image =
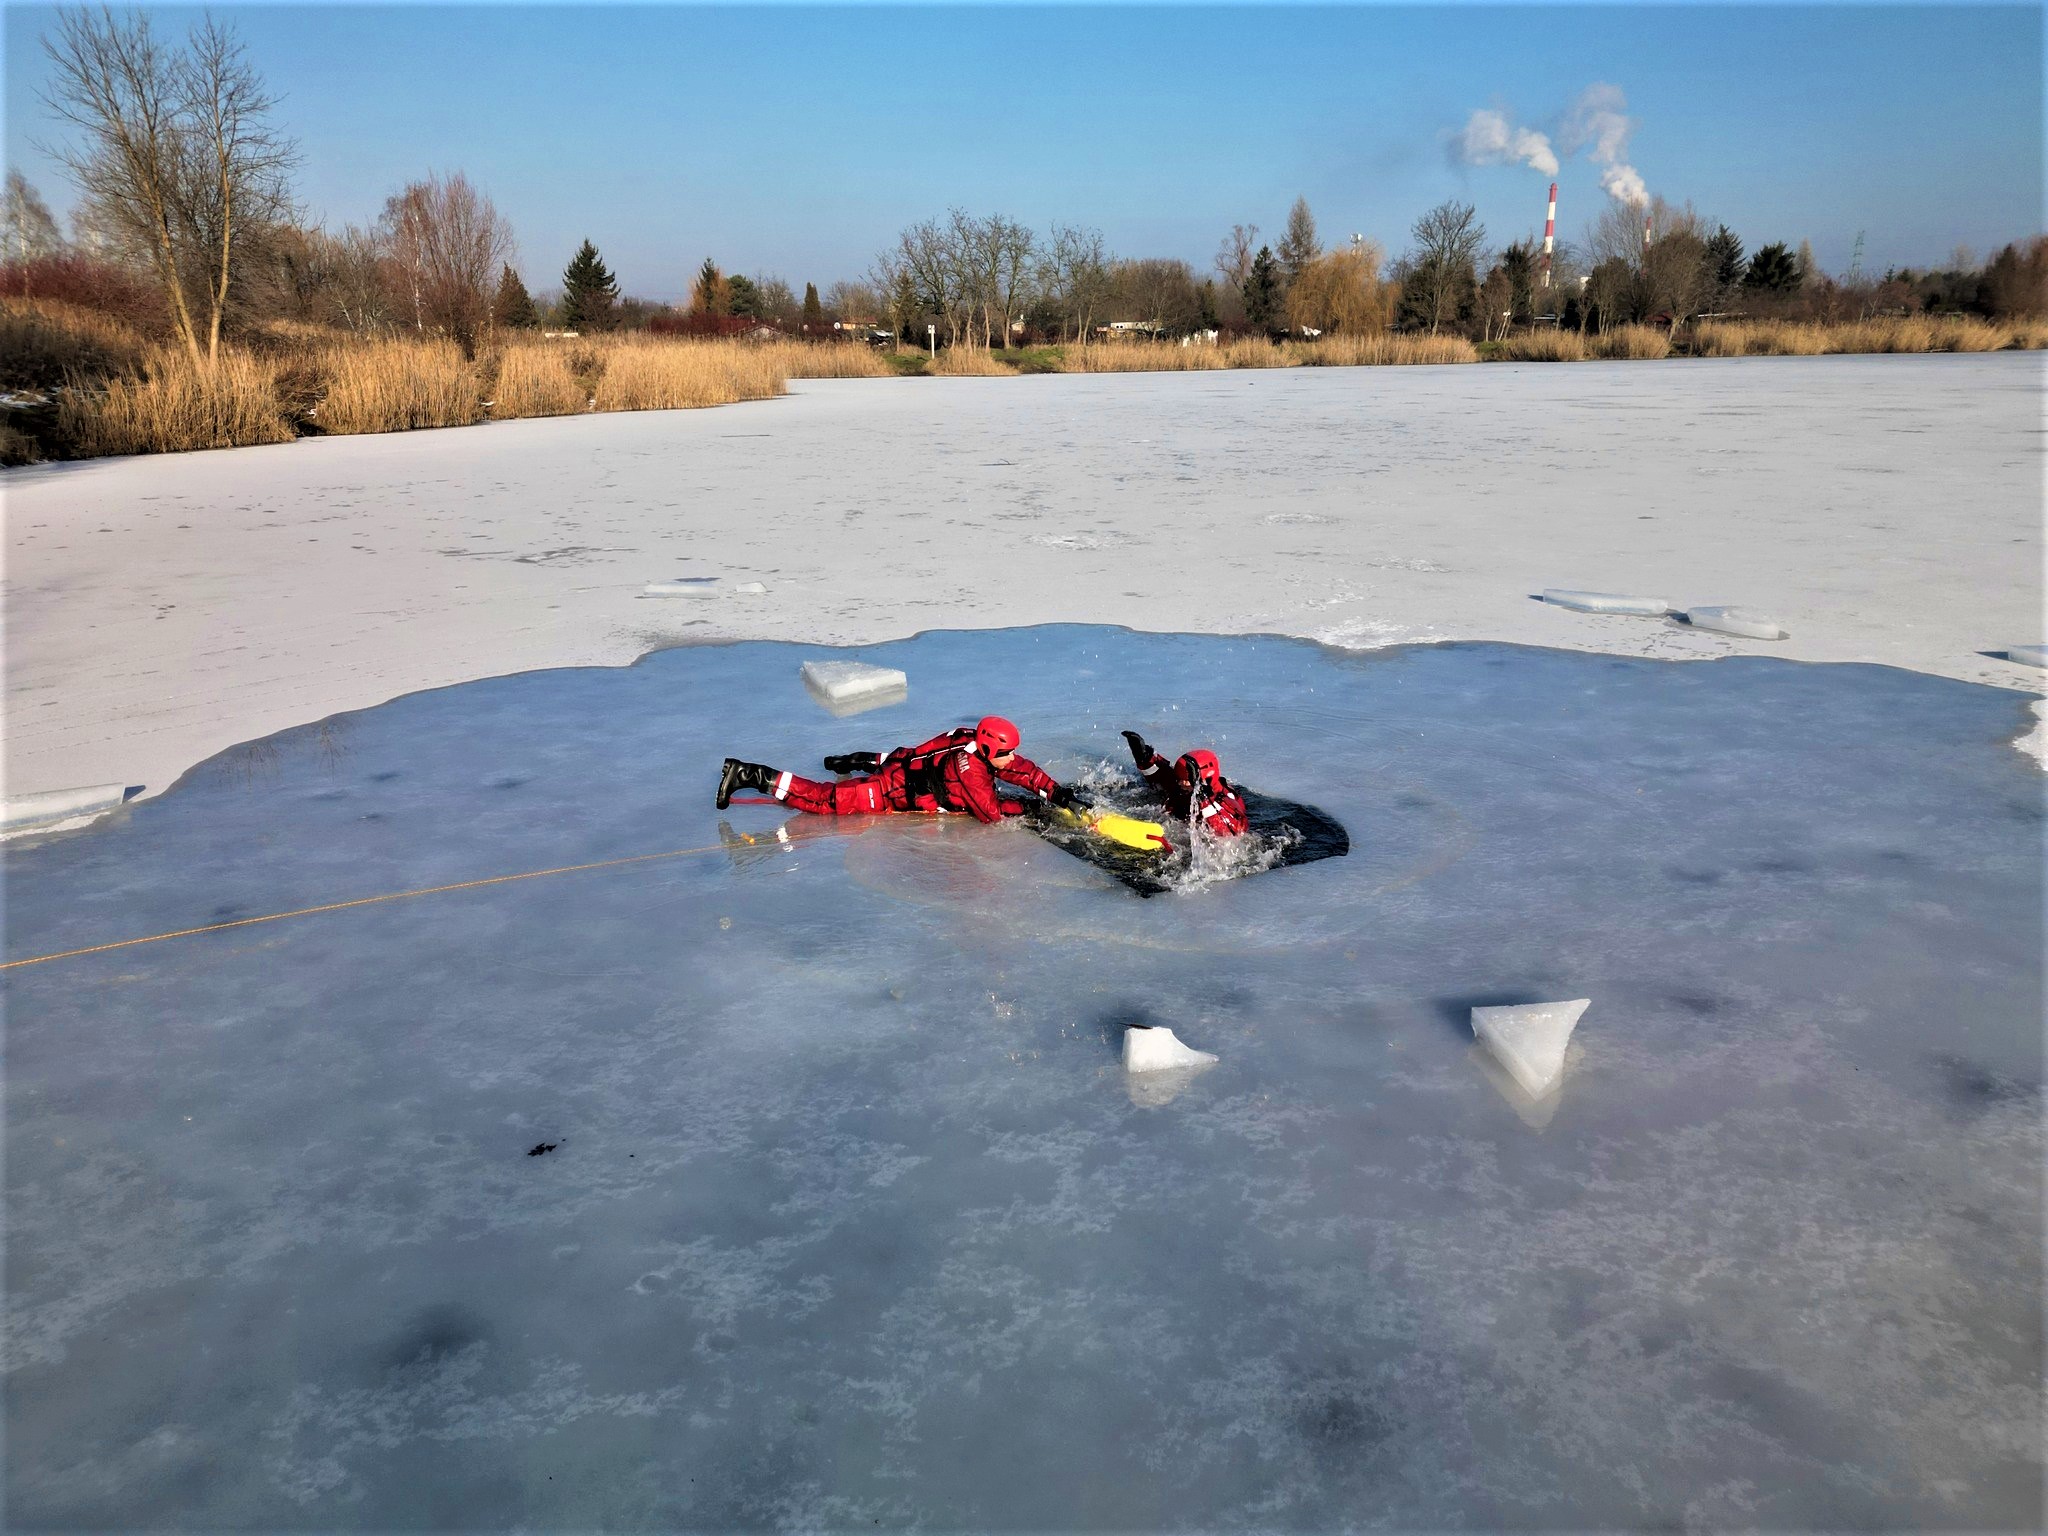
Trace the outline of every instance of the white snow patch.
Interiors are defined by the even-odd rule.
[[[2042,771],[2048,772],[2048,701],[2037,699],[2030,704],[2036,722],[2032,730],[2016,738],[2013,744],[2017,749],[2031,757]]]

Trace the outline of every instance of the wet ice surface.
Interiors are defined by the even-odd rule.
[[[764,644],[662,653],[629,670],[532,673],[420,695],[228,754],[98,830],[7,852],[10,957],[409,888],[688,847],[710,851],[261,925],[10,972],[7,981],[7,1492],[14,1527],[1337,1527],[2034,1527],[2041,1519],[2041,782],[2015,751],[2022,696],[1898,671],[1749,659],[1684,665],[1477,645],[1345,657],[1305,645],[1065,629],[929,636],[856,653],[914,679],[907,703],[836,721],[807,698],[797,669],[819,650]],[[1120,756],[1126,726],[1171,752],[1208,743],[1242,783],[1323,806],[1350,829],[1351,855],[1145,901],[1021,828],[906,820],[793,826],[769,808],[710,806],[725,752],[805,770],[825,752],[892,745],[994,707],[1020,721],[1027,752],[1063,779]],[[1548,1120],[1504,1098],[1469,1032],[1472,1006],[1591,997]],[[1140,1090],[1118,1061],[1126,1024],[1161,1023],[1220,1062]]]

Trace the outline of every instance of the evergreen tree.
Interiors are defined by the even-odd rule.
[[[802,313],[802,326],[807,333],[824,329],[824,311],[815,284],[807,281],[803,300]]]
[[[1256,329],[1270,333],[1278,323],[1281,298],[1280,276],[1278,267],[1270,247],[1262,246],[1254,257],[1242,289],[1242,294],[1247,321]]]
[[[532,329],[538,325],[539,315],[529,293],[520,277],[509,265],[505,263],[493,305],[492,318],[495,325],[502,329]]]
[[[1743,278],[1745,253],[1743,242],[1723,223],[1706,242],[1706,251],[1716,285],[1723,290],[1734,288]]]
[[[562,319],[565,328],[579,331],[609,329],[617,321],[613,310],[618,298],[618,284],[601,259],[593,243],[586,239],[563,273]]]
[[[1198,319],[1200,328],[1205,331],[1212,331],[1218,329],[1219,321],[1216,305],[1216,294],[1214,281],[1205,280],[1198,289],[1199,311]]]
[[[735,274],[725,281],[729,297],[727,311],[732,315],[760,319],[765,316],[761,290],[752,280],[741,274]]]
[[[1290,285],[1322,254],[1315,222],[1305,198],[1298,197],[1290,211],[1285,232],[1277,253],[1286,284]]]
[[[1533,246],[1518,242],[1509,245],[1502,253],[1497,267],[1507,281],[1508,307],[1513,319],[1527,321],[1533,313],[1535,263]]]
[[[889,312],[895,334],[899,341],[911,340],[913,327],[919,314],[919,302],[914,279],[908,271],[900,272],[889,302]]]
[[[1742,280],[1743,287],[1766,292],[1783,293],[1796,291],[1801,285],[1802,277],[1797,260],[1785,244],[1778,242],[1761,248],[1751,257]]]
[[[724,316],[732,313],[732,294],[731,285],[711,258],[707,257],[703,262],[692,290],[691,312],[712,316]]]

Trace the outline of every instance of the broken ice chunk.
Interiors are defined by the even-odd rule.
[[[1584,612],[1627,615],[1662,616],[1670,611],[1670,605],[1664,598],[1566,589],[1545,589],[1541,598],[1549,603]]]
[[[835,716],[842,717],[900,702],[907,697],[907,677],[903,671],[850,661],[809,661],[800,668],[804,685],[813,698]]]
[[[650,583],[643,588],[643,595],[658,597],[711,597],[719,594],[718,577],[687,577],[673,580]]]
[[[1474,1032],[1527,1093],[1539,1097],[1549,1092],[1562,1077],[1567,1044],[1578,1019],[1589,1005],[1589,998],[1565,1002],[1472,1008],[1471,1019]]]
[[[1777,640],[1788,638],[1789,632],[1773,618],[1754,609],[1744,607],[1715,605],[1689,608],[1684,616],[1693,627],[1747,638]]]
[[[1179,1041],[1171,1029],[1163,1026],[1126,1028],[1123,1045],[1123,1063],[1128,1071],[1139,1072],[1185,1067],[1216,1062],[1218,1058],[1213,1054],[1192,1049]]]
[[[2037,644],[2008,646],[2006,656],[2009,661],[2038,668],[2048,668],[2048,646]]]
[[[737,585],[732,589],[736,595],[753,596],[766,595],[768,589],[761,582],[745,582]]]
[[[75,819],[94,817],[123,804],[127,787],[121,783],[13,795],[0,802],[0,831],[11,832],[32,828],[48,827]]]

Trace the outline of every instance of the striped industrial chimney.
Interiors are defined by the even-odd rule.
[[[1556,208],[1557,185],[1554,181],[1550,186],[1543,251],[1541,287],[1546,290],[1550,287]]]
[[[1646,252],[1652,243],[1652,213],[1646,208],[1644,224],[1644,233],[1643,244]]]

